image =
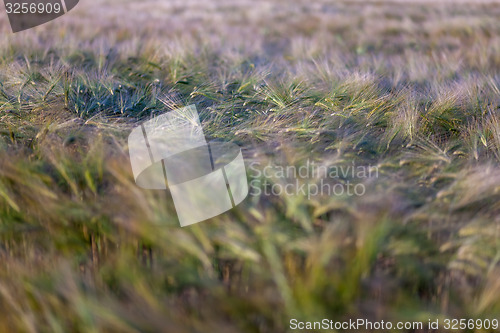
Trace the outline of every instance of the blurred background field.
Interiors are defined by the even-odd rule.
[[[500,113],[500,5],[495,2],[423,2],[245,1],[144,1],[82,0],[78,7],[60,19],[29,31],[11,34],[5,14],[0,19],[0,332],[287,332],[290,318],[311,321],[327,318],[425,322],[438,318],[500,318]],[[126,139],[132,128],[155,115],[189,104],[197,105],[207,138],[239,143],[248,162],[301,166],[309,159],[326,166],[348,165],[377,166],[379,177],[365,180],[366,193],[362,196],[252,196],[231,212],[190,227],[180,228],[169,192],[147,191],[135,186],[129,163]]]

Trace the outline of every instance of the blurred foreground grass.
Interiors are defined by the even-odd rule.
[[[103,1],[79,6],[73,20],[67,17],[26,33],[11,36],[6,29],[0,50],[0,332],[287,332],[289,320],[354,319],[424,321],[436,318],[496,318],[500,312],[500,167],[500,7],[496,5],[419,5],[312,2],[174,2],[167,4],[151,1],[134,4]],[[378,167],[379,177],[365,181],[366,191],[364,196],[252,196],[231,212],[187,228],[180,229],[169,192],[140,190],[133,182],[125,139],[132,128],[142,121],[179,106],[197,104],[207,137],[236,142],[243,147],[248,163],[302,165],[309,159],[323,165],[370,165]]]

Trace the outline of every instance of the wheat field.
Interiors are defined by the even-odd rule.
[[[310,0],[164,1],[82,0],[78,7],[56,21],[12,35],[5,14],[0,19],[0,332],[291,332],[289,320],[315,321],[327,318],[341,321],[358,319],[425,322],[447,318],[500,319],[500,5],[496,2],[346,1]],[[303,166],[312,161],[325,168],[357,166],[377,171],[376,176],[360,178],[346,173],[335,181],[363,185],[363,195],[253,194],[232,211],[190,227],[180,228],[170,191],[143,190],[134,184],[126,139],[133,127],[159,114],[191,104],[197,105],[206,138],[238,144],[244,152],[249,180],[256,180],[256,186],[284,186],[291,180],[275,175],[262,179],[265,166]],[[495,329],[475,328],[466,331],[491,332]],[[315,185],[318,178],[300,180]],[[429,332],[426,327],[408,332]]]

